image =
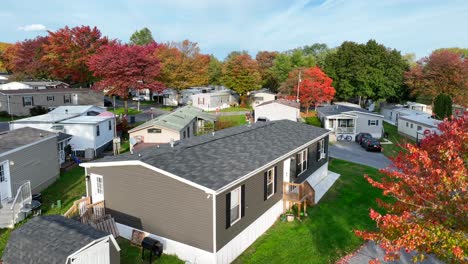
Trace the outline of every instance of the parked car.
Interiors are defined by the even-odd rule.
[[[357,134],[355,138],[355,142],[359,143],[360,145],[362,141],[362,140],[366,138],[372,138],[372,135],[368,133],[361,133]]]
[[[379,140],[371,137],[365,137],[363,138],[362,138],[360,143],[361,147],[365,148],[365,147],[367,143],[367,141],[374,139],[375,140]]]
[[[141,95],[137,96],[135,96],[131,99],[134,101],[145,101],[145,96]]]
[[[265,117],[258,117],[257,120],[257,122],[265,122],[269,121],[269,119]]]
[[[368,139],[365,144],[365,147],[366,151],[376,151],[381,152],[382,150],[381,144],[379,140],[372,138],[374,139]]]

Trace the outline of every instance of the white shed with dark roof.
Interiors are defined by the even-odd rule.
[[[12,232],[5,249],[2,259],[4,264],[65,264],[116,264],[120,263],[120,249],[116,241],[113,236],[71,219],[58,215],[45,216],[35,217],[22,226]]]

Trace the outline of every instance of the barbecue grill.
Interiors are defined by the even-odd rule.
[[[141,244],[142,248],[142,259],[144,259],[144,254],[145,250],[149,250],[150,251],[150,255],[149,260],[151,264],[153,254],[157,256],[158,257],[160,257],[163,252],[163,245],[158,240],[148,237],[146,237],[142,240]]]

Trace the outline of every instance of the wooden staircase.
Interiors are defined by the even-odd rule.
[[[306,208],[308,203],[312,205],[314,204],[314,191],[312,187],[306,182],[302,183],[295,183],[283,182],[283,212],[286,212],[289,207],[290,209],[293,205],[297,205],[298,210],[297,213],[297,217],[300,218],[301,214],[301,207],[305,214]]]

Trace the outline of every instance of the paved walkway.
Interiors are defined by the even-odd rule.
[[[383,249],[375,244],[374,242],[370,241],[365,244],[365,245],[355,252],[345,257],[337,263],[344,264],[364,264],[369,263],[370,260],[375,259],[379,259],[381,263],[398,264],[413,264],[412,258],[415,254],[410,252],[409,254],[403,250],[400,252],[401,254],[400,260],[396,261],[388,262],[384,261],[384,256],[385,254]],[[431,256],[430,255],[427,259],[422,262],[417,262],[424,264],[444,264],[440,261]]]
[[[368,152],[357,143],[353,141],[338,141],[333,144],[334,145],[330,144],[329,149],[330,155],[331,157],[345,160],[356,163],[365,165],[379,169],[387,167],[392,163],[386,156],[381,153],[373,152]]]
[[[0,122],[0,132],[4,132],[9,130],[9,123],[7,122]]]

